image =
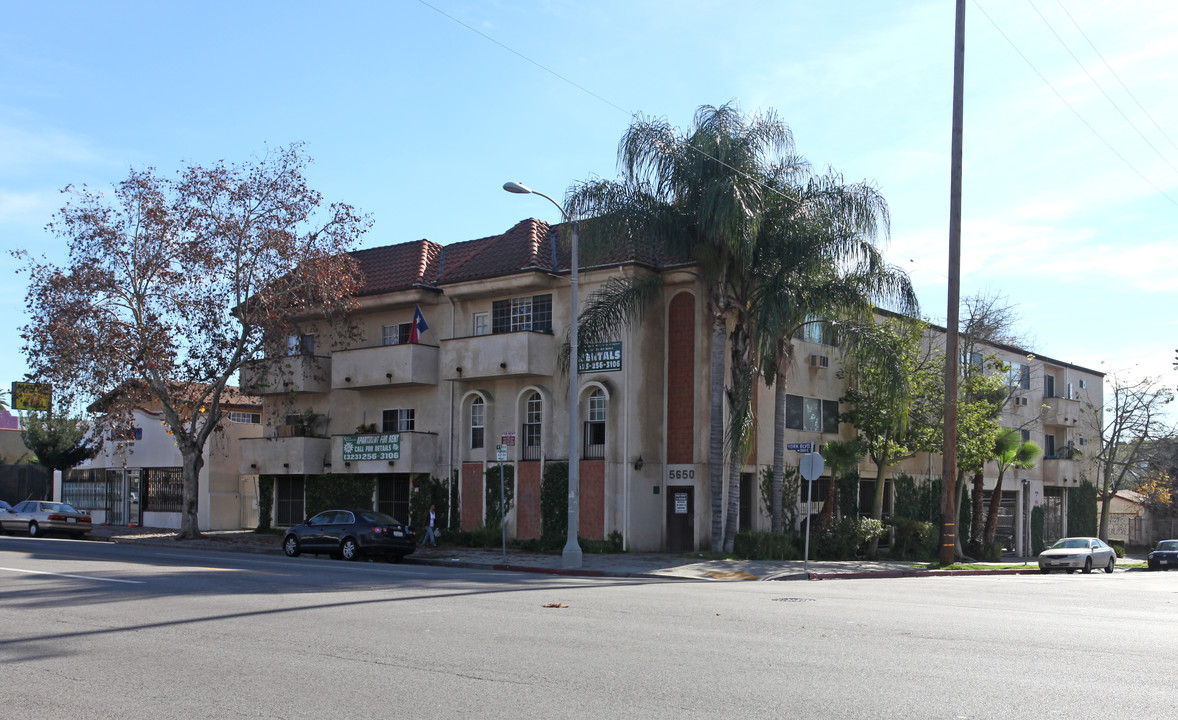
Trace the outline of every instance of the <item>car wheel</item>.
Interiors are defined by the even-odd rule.
[[[1039,570],[1041,574],[1048,574],[1049,572],[1050,571],[1046,568],[1040,568]]]
[[[286,556],[291,557],[296,557],[300,555],[300,550],[298,538],[293,535],[289,535],[284,539],[283,546],[283,550]]]
[[[1115,564],[1115,558],[1110,558],[1108,564],[1105,568],[1105,572],[1110,574],[1114,572]]]
[[[1092,557],[1087,557],[1082,572],[1089,575],[1092,571]]]
[[[1150,571],[1157,571],[1159,566],[1153,563],[1149,563],[1147,569]]]
[[[341,543],[339,554],[344,560],[351,561],[357,560],[359,556],[359,549],[355,540],[349,537],[344,539]]]
[[[1075,570],[1075,568],[1067,568],[1066,571],[1067,574],[1074,574]]]
[[[31,537],[36,537],[40,535],[40,531],[38,523],[35,521],[30,521],[28,528],[28,535]]]

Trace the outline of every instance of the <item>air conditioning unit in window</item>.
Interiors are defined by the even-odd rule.
[[[809,356],[809,366],[816,368],[829,368],[829,356],[825,355],[813,354]]]

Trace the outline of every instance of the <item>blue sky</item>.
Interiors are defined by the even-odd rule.
[[[616,144],[634,113],[663,118],[686,128],[697,106],[737,101],[745,111],[773,109],[793,128],[797,150],[815,165],[878,184],[892,211],[888,258],[911,272],[927,317],[945,322],[953,4],[947,0],[900,2],[561,0],[390,0],[386,2],[0,2],[0,273],[0,304],[0,387],[21,378],[26,368],[19,349],[25,279],[6,251],[25,248],[61,261],[65,244],[43,231],[68,183],[108,188],[134,167],[172,172],[183,162],[239,161],[264,153],[267,147],[302,141],[315,160],[309,179],[330,200],[348,201],[374,216],[364,247],[428,238],[443,244],[496,234],[529,215],[555,221],[555,210],[541,199],[504,193],[501,184],[513,179],[559,198],[574,180],[616,176]],[[1002,293],[1017,307],[1029,345],[1040,354],[1103,371],[1161,376],[1178,386],[1172,364],[1178,341],[1178,144],[1178,4],[1167,1],[1122,3],[1070,0],[978,0],[967,5],[962,294]]]

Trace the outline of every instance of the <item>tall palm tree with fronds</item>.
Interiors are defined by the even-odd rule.
[[[575,216],[597,218],[582,226],[582,237],[589,253],[596,241],[616,241],[621,238],[650,243],[671,255],[692,262],[705,287],[711,324],[709,450],[712,550],[720,551],[724,538],[722,509],[725,438],[724,354],[731,326],[737,342],[743,339],[746,276],[754,260],[759,225],[770,190],[765,183],[770,168],[792,149],[792,132],[772,112],[747,117],[732,103],[717,107],[704,105],[696,112],[691,130],[682,133],[664,120],[636,119],[625,133],[619,147],[620,181],[587,181],[574,186],[569,192],[567,205]],[[622,277],[603,288],[603,294],[589,298],[578,342],[593,342],[640,318],[646,302],[657,296],[660,276]],[[730,404],[730,426],[742,423],[737,404]],[[740,453],[729,434],[728,453]],[[605,333],[594,338],[594,329]]]
[[[856,353],[872,353],[878,346],[861,341],[874,325],[875,308],[880,305],[909,316],[918,314],[918,303],[907,273],[886,263],[876,242],[880,234],[886,236],[890,225],[886,201],[870,183],[847,183],[835,172],[814,177],[805,163],[782,167],[772,184],[777,189],[758,238],[752,311],[758,352],[766,382],[775,386],[772,525],[775,531],[781,530],[781,474],[784,463],[787,372],[794,358],[794,340],[808,324],[832,323],[844,350]]]

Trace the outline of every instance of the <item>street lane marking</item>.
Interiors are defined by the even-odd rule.
[[[271,576],[294,577],[298,574],[286,573],[279,573],[230,568],[222,568],[187,565],[178,565],[165,563],[149,562],[130,560],[118,561],[136,565],[145,565],[155,567],[190,569],[226,572],[238,572]],[[89,557],[58,554],[37,553],[39,556],[66,559],[88,561],[95,561],[94,557]],[[164,557],[185,557],[179,556],[160,555]],[[138,581],[123,581],[127,582],[140,582]]]
[[[78,575],[56,573],[32,570],[0,567],[0,570],[18,573],[35,574],[96,581],[132,584],[145,584],[145,581],[138,581],[108,578],[102,578]]]

